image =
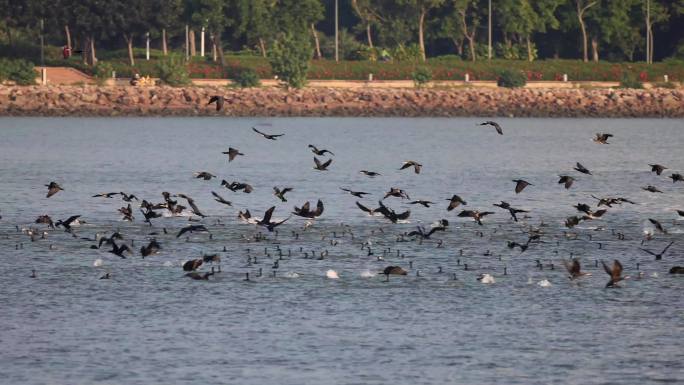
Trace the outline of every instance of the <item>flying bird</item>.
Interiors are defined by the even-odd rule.
[[[126,252],[133,254],[133,253],[129,246],[125,244],[117,245],[114,240],[111,240],[112,249],[108,252],[111,253],[120,257],[121,258],[125,259],[126,258],[124,254]]]
[[[46,198],[49,198],[54,195],[60,191],[63,191],[63,188],[56,182],[53,181],[44,187],[48,187],[48,190]]]
[[[219,95],[216,95],[212,96],[207,104],[207,105],[211,105],[212,103],[216,103],[216,111],[220,111],[223,108],[224,102],[225,101],[223,96]]]
[[[206,181],[208,181],[217,176],[205,171],[203,171],[201,172],[197,172],[194,174],[196,179],[203,179]]]
[[[358,172],[361,173],[367,176],[372,177],[378,176],[381,175],[380,173],[372,171],[364,170],[362,170]]]
[[[673,183],[680,181],[684,182],[684,176],[681,176],[683,175],[678,173],[674,173],[668,177],[673,180]]]
[[[258,130],[254,127],[252,127],[253,131],[263,136],[264,138],[272,140],[276,140],[279,137],[284,136],[284,134],[267,134],[262,132]]]
[[[463,210],[456,216],[461,217],[468,217],[472,218],[481,226],[483,225],[481,221],[482,217],[486,216],[487,215],[494,214],[494,212],[490,212],[486,211],[485,212],[481,212],[477,210]]]
[[[499,135],[503,135],[503,132],[501,127],[497,122],[491,121],[485,121],[485,122],[478,124],[481,126],[486,125],[490,125],[494,127]]]
[[[355,191],[348,189],[340,187],[341,190],[347,192],[348,192],[352,195],[361,198],[363,198],[363,195],[370,195],[370,193],[358,191]]]
[[[267,210],[264,215],[262,219],[258,222],[257,223],[258,225],[266,227],[270,233],[271,232],[274,231],[275,227],[279,226],[291,218],[289,217],[279,222],[271,222],[272,215],[274,210],[275,210],[275,206],[273,206]]]
[[[314,154],[319,156],[323,156],[327,153],[328,153],[334,156],[335,154],[330,151],[326,149],[322,149],[320,150],[315,146],[311,144],[308,145],[308,146]]]
[[[273,187],[274,193],[275,196],[279,198],[282,202],[287,202],[287,200],[284,195],[288,192],[294,190],[291,188],[283,188],[282,190],[277,187]]]
[[[245,155],[242,153],[237,149],[230,147],[229,146],[229,150],[226,152],[222,152],[222,154],[224,154],[228,155],[229,162],[233,161],[238,155],[243,156]]]
[[[218,202],[228,206],[232,206],[232,204],[231,202],[226,200],[217,193],[213,191],[212,190],[212,194],[215,198],[214,200]]]
[[[599,144],[610,144],[607,142],[610,137],[613,137],[613,135],[608,133],[596,133],[596,135],[593,141]]]
[[[581,173],[592,175],[591,171],[582,165],[581,163],[577,162],[576,165],[573,169]]]
[[[562,258],[562,261],[570,276],[569,278],[572,280],[580,278],[583,276],[590,276],[592,273],[580,272],[581,268],[579,260],[575,257],[571,263]]]
[[[142,246],[140,250],[141,254],[143,258],[154,254],[158,253],[161,248],[161,245],[155,240],[157,239],[152,239],[146,246]]]
[[[454,194],[450,199],[445,199],[450,202],[447,208],[447,211],[451,211],[455,208],[462,204],[467,206],[467,202],[463,200],[460,196]]]
[[[72,229],[71,227],[80,217],[80,215],[74,215],[76,216],[72,216],[65,220],[58,220],[55,224],[55,226],[60,227],[60,226],[65,228],[65,232],[72,233]]]
[[[314,161],[315,164],[314,169],[321,171],[327,171],[327,167],[332,163],[332,159],[328,159],[325,163],[321,163],[315,156],[314,159],[313,157]]]
[[[655,172],[658,176],[660,176],[664,170],[668,169],[668,168],[662,165],[658,164],[649,164],[649,165],[651,168],[651,172]]]
[[[398,188],[390,187],[390,191],[386,192],[385,197],[384,195],[383,200],[391,196],[394,197],[398,197],[404,199],[410,199],[410,198],[407,193],[403,190]]]
[[[209,232],[209,230],[203,225],[190,225],[181,229],[178,233],[176,237],[177,238],[188,232],[192,233],[195,232]]]
[[[667,251],[674,243],[674,241],[672,241],[659,253],[657,253],[657,254],[649,250],[641,248],[639,249],[655,257],[655,260],[661,260],[663,255],[667,252]]]
[[[656,219],[649,218],[648,220],[651,222],[658,231],[664,234],[667,234],[667,232],[659,221],[655,220]]]
[[[565,189],[569,189],[572,185],[575,180],[573,177],[565,175],[561,176],[558,182],[558,184],[564,184]]]
[[[293,214],[303,217],[308,218],[314,218],[318,217],[323,214],[324,208],[323,202],[319,199],[317,202],[317,206],[315,210],[310,210],[310,204],[308,201],[300,208],[296,206],[294,208]]]
[[[183,265],[183,270],[186,271],[193,271],[197,269],[203,264],[203,260],[201,259],[192,259],[194,260],[186,261]]]
[[[516,194],[518,194],[529,185],[533,185],[532,184],[526,181],[521,179],[516,179],[518,180],[513,180],[513,182],[516,182],[515,191]]]
[[[424,200],[417,200],[409,202],[409,204],[419,204],[427,208],[429,208],[432,203],[433,205],[433,202]]]
[[[648,191],[652,193],[661,193],[663,192],[654,186],[650,185],[649,185],[645,187],[642,187],[643,190]]]
[[[401,170],[403,170],[410,167],[414,167],[414,172],[417,174],[419,174],[422,168],[422,164],[419,164],[418,162],[411,160],[407,161],[405,161],[400,169]]]
[[[606,284],[606,288],[611,287],[619,287],[618,282],[622,280],[629,278],[622,276],[623,266],[618,260],[614,260],[613,264],[610,269],[603,260],[601,262],[606,273],[611,277],[609,282]]]

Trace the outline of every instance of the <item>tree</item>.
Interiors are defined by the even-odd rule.
[[[221,38],[223,33],[229,22],[229,20],[226,15],[226,2],[223,0],[192,0],[195,4],[191,19],[195,25],[205,27],[209,32],[212,44],[220,59],[221,66],[225,66],[225,60]]]
[[[443,4],[445,0],[401,0],[399,3],[409,8],[410,13],[418,16],[418,21],[417,25],[418,33],[418,42],[420,49],[422,60],[426,60],[424,29],[425,31],[425,20],[429,11]]]
[[[583,62],[588,62],[587,35],[586,25],[584,20],[584,16],[587,10],[592,7],[598,4],[599,0],[592,1],[588,0],[575,0],[577,13],[577,17],[580,27],[582,35],[583,57]]]
[[[267,51],[266,42],[272,40],[274,35],[273,20],[273,13],[275,5],[272,0],[236,0],[235,10],[237,14],[236,34],[244,36],[248,44],[258,46],[263,57],[267,57]]]
[[[149,28],[152,34],[157,35],[161,35],[161,46],[164,57],[168,54],[168,31],[179,26],[180,16],[181,16],[183,7],[182,0],[149,0],[151,3],[150,8],[154,10],[151,14],[149,20]]]
[[[381,19],[379,15],[377,15],[373,8],[372,0],[351,0],[351,4],[355,13],[361,20],[364,26],[368,47],[372,48],[374,47],[373,42],[371,29],[372,25],[378,23]]]
[[[463,35],[468,41],[470,53],[470,57],[472,61],[476,61],[477,57],[475,47],[475,40],[477,28],[480,22],[476,7],[476,0],[453,0],[453,3],[455,11],[458,16],[460,23],[460,30],[462,31]]]
[[[287,83],[289,87],[301,88],[305,85],[309,62],[312,56],[312,50],[308,39],[306,35],[297,35],[290,33],[282,34],[279,39],[275,41],[269,55],[269,61],[274,73],[283,81]]]
[[[510,46],[510,35],[514,36],[520,44],[524,42],[527,48],[527,56],[529,61],[533,61],[536,56],[532,40],[532,35],[539,32],[544,33],[549,28],[555,29],[559,27],[559,22],[555,15],[556,10],[563,0],[539,0],[535,1],[527,0],[503,0],[497,6],[497,20],[503,33],[505,43]]]

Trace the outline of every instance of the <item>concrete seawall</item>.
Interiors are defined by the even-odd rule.
[[[0,116],[188,116],[209,115],[242,116],[431,116],[439,117],[464,116],[585,117],[684,117],[684,90],[658,88],[645,90],[625,89],[500,89],[470,88],[432,89],[355,89],[309,88],[301,90],[287,90],[269,87],[242,90],[223,87],[193,87],[181,88],[159,87],[35,86],[1,86],[0,91]],[[211,95],[223,95],[226,99],[224,109],[217,113],[213,106],[206,105]]]

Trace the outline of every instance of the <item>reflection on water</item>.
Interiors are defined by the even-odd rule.
[[[681,379],[684,356],[677,337],[681,334],[681,279],[666,272],[683,261],[682,228],[675,209],[682,209],[683,183],[673,183],[666,177],[683,169],[681,120],[500,119],[504,137],[472,119],[2,119],[0,149],[0,239],[1,255],[0,374],[10,383],[41,384],[262,383],[552,383],[604,383],[609,376],[629,385]],[[162,191],[191,196],[206,218],[190,223],[190,215],[159,217],[148,227],[133,201],[134,222],[123,222],[117,209],[128,204],[119,198],[91,198],[96,193],[124,191],[158,204]],[[312,222],[294,216],[273,232],[237,220],[238,211],[248,209],[256,218],[275,205],[273,221],[287,218],[294,207],[320,199],[325,203],[324,215]],[[562,225],[567,217],[580,214],[572,205],[598,203],[591,197],[623,196],[637,203],[612,206],[600,220],[584,221],[571,230]],[[412,199],[388,198],[383,202],[398,212],[412,210],[409,220],[396,224],[360,211],[356,200],[373,209],[391,186],[405,190]],[[181,266],[184,261],[218,253],[222,271],[200,282],[185,277]],[[117,229],[136,253],[124,259],[90,246]],[[630,277],[620,289],[604,290],[608,278],[598,262],[619,259]],[[79,214],[84,223],[74,227],[75,236],[31,223],[44,213],[56,220]],[[335,152],[329,171],[316,171],[308,143]],[[445,218],[449,227],[422,241],[401,235]],[[571,283],[561,262],[577,256],[590,276]],[[462,208],[495,212],[483,219],[483,226],[456,215]],[[530,212],[514,223],[506,211],[491,205],[503,201]],[[221,179],[250,183],[254,193],[232,192],[220,186]],[[162,246],[160,253],[142,259],[137,250],[154,237]],[[508,241],[526,244],[531,230],[542,235],[523,252],[508,247]],[[409,275],[385,277],[377,274],[388,265],[401,265]],[[183,226],[202,223],[211,231],[175,236]],[[274,142],[255,134],[249,127],[262,123],[261,132],[286,134]],[[596,132],[612,132],[611,145],[597,145],[590,140]],[[423,163],[421,174],[399,169],[406,159]],[[47,200],[45,183],[59,181],[64,190]],[[456,193],[468,204],[447,213],[448,199]],[[285,204],[273,195],[273,186],[292,187]],[[659,262],[639,247],[659,252],[671,241],[676,242]],[[233,146],[246,154],[230,162],[222,152]],[[569,191],[558,184],[559,174],[577,178]],[[670,167],[661,177],[650,172],[650,162]],[[590,177],[572,170],[578,160],[594,173]],[[513,178],[533,183],[515,195]],[[361,199],[340,190],[339,186],[372,194]],[[669,234],[658,233],[647,218],[659,219]],[[232,202],[232,208],[214,201],[212,190]],[[193,178],[201,170],[218,176],[209,181]],[[436,202],[430,208],[408,204],[415,199]],[[644,192],[646,185],[656,185],[664,194]],[[357,171],[372,170],[382,174],[372,179]],[[482,274],[491,274],[492,284],[476,280]],[[34,243],[22,229],[35,228]],[[654,232],[653,239],[642,244],[645,232]],[[208,262],[199,271],[212,270]]]

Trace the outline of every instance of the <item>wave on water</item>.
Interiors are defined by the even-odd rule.
[[[363,278],[371,278],[375,276],[376,274],[367,269],[362,271],[361,270],[360,276]]]
[[[103,260],[100,258],[94,260],[93,265],[95,267],[99,267],[103,265]]]
[[[338,274],[335,270],[329,269],[326,273],[326,277],[330,279],[339,279],[339,275]]]

